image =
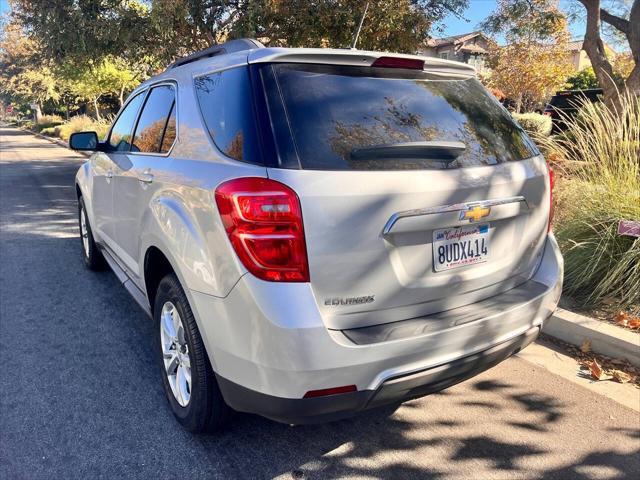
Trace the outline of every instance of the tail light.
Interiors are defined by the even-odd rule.
[[[378,58],[372,63],[371,67],[390,68],[396,68],[424,70],[424,60],[408,58],[383,56]]]
[[[247,270],[260,279],[279,282],[309,282],[308,263],[300,203],[297,194],[288,186],[270,179],[254,177],[246,177],[228,181],[220,185],[215,192],[215,198],[222,221],[234,250]]]
[[[555,181],[553,168],[552,168],[547,161],[547,167],[549,179],[550,199],[549,213],[548,226],[548,232],[552,231],[552,223],[554,215],[554,204],[553,193],[554,185]]]

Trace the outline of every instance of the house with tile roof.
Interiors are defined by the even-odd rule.
[[[570,40],[567,48],[571,56],[571,61],[578,72],[592,65],[585,50],[582,49],[583,42],[582,38]],[[611,59],[615,58],[616,52],[608,45],[604,43],[605,50],[608,57]]]
[[[441,38],[429,39],[423,47],[418,50],[418,54],[426,56],[439,58],[457,61],[469,64],[475,67],[478,72],[485,70],[485,58],[488,52],[491,40],[481,32],[476,31],[471,33]]]
[[[429,39],[423,47],[418,50],[418,54],[426,56],[440,58],[457,61],[469,64],[475,67],[478,72],[482,73],[488,69],[485,64],[485,59],[489,49],[492,40],[479,31],[448,37]],[[579,71],[587,67],[592,66],[586,53],[582,48],[583,39],[573,39],[568,44],[567,48],[571,56],[571,60],[576,70]],[[607,55],[611,58],[615,57],[616,53],[611,47],[605,44]]]

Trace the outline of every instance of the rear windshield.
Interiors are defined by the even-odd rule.
[[[538,153],[535,146],[508,113],[476,79],[442,79],[422,71],[361,67],[300,64],[272,64],[262,68],[261,73],[281,166],[289,168],[332,170],[372,170],[439,169],[491,165],[528,158]],[[462,142],[466,148],[455,159],[421,158],[394,158],[395,153],[384,158],[367,158],[353,152],[383,145],[394,145],[407,142]]]

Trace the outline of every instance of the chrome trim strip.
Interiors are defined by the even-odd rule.
[[[403,211],[394,213],[386,223],[382,231],[382,235],[388,235],[394,225],[399,219],[403,218],[453,212],[462,211],[476,206],[485,207],[490,207],[507,204],[524,202],[526,205],[526,199],[522,196],[516,196],[497,199],[493,199],[481,201],[469,202],[417,209]]]

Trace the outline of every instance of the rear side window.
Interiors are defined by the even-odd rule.
[[[204,121],[210,135],[217,147],[226,155],[237,160],[253,163],[261,163],[254,113],[252,103],[252,96],[248,71],[247,67],[239,67],[195,78],[195,86],[198,100]]]
[[[309,169],[332,170],[374,170],[439,169],[489,165],[525,159],[537,154],[536,148],[510,115],[476,79],[447,79],[422,71],[363,67],[293,64],[272,64],[262,68],[261,73],[265,88],[281,166]],[[397,154],[393,151],[382,158],[378,155],[365,153],[384,145],[396,146],[413,142],[426,143],[453,142],[464,145],[455,159],[422,158],[418,155]]]
[[[169,129],[169,120],[172,118],[172,113],[175,103],[175,90],[173,86],[169,85],[161,85],[151,89],[144,105],[137,124],[131,151],[135,152],[156,153],[167,152],[175,138],[175,117],[173,117],[173,127]],[[163,139],[167,136],[166,143]],[[170,135],[166,135],[168,130]]]
[[[144,93],[140,93],[133,98],[126,106],[119,116],[112,128],[109,139],[109,144],[115,151],[129,151],[131,146],[131,141],[134,124],[137,114],[144,97]]]

